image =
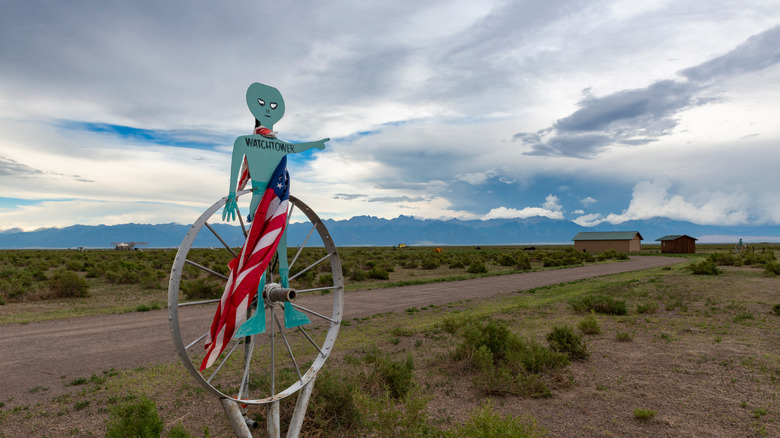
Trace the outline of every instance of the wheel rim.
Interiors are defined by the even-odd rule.
[[[298,237],[289,235],[288,242],[301,244],[295,248],[288,245],[290,276],[290,288],[295,288],[297,297],[294,303],[270,304],[260,296],[246,317],[254,315],[258,306],[265,311],[268,322],[266,332],[231,341],[212,367],[200,372],[199,367],[205,352],[203,347],[219,298],[206,300],[189,299],[183,288],[192,276],[221,279],[223,289],[226,277],[209,267],[208,257],[200,250],[191,247],[201,233],[216,237],[228,257],[234,257],[237,251],[231,248],[208,221],[221,219],[219,214],[227,198],[221,199],[205,211],[192,226],[180,245],[171,270],[168,297],[169,322],[174,345],[185,367],[201,386],[220,397],[234,400],[246,404],[262,404],[274,402],[295,393],[313,378],[330,355],[339,331],[343,310],[343,274],[337,250],[325,226],[313,210],[291,195],[288,219],[297,213],[296,219],[305,219],[308,223],[295,223],[287,229],[306,230]],[[286,304],[309,316],[311,324],[294,328],[286,328],[279,317]],[[278,262],[267,270],[267,289],[279,281]],[[252,191],[246,190],[239,193],[240,197]],[[242,220],[241,226],[247,234]],[[318,277],[319,283],[312,284]]]

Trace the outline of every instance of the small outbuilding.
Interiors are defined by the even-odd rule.
[[[696,253],[695,243],[698,239],[685,235],[667,235],[655,240],[661,242],[661,253]]]
[[[641,250],[641,241],[643,238],[638,231],[617,231],[615,232],[579,232],[573,239],[576,250],[588,252],[602,252],[611,249],[620,252],[637,252]]]

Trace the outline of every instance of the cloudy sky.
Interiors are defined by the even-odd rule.
[[[482,219],[539,216],[570,220],[586,226],[655,217],[718,225],[780,225],[780,3],[776,1],[603,1],[264,1],[29,1],[6,2],[0,17],[0,230],[95,224],[192,222],[203,210],[228,192],[230,155],[234,138],[250,133],[254,121],[245,104],[245,89],[254,81],[278,87],[286,101],[286,115],[275,127],[280,138],[295,142],[331,137],[328,147],[289,157],[293,191],[324,218],[343,219],[355,216]]]

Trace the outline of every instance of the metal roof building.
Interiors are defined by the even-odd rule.
[[[685,235],[667,235],[655,240],[661,242],[661,253],[696,253],[695,243],[698,239]]]
[[[574,236],[573,240],[578,251],[593,252],[602,252],[611,249],[620,252],[637,252],[641,250],[641,241],[643,238],[638,231],[618,231],[614,232],[581,232]]]

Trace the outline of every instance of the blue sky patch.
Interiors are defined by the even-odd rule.
[[[67,129],[96,133],[116,137],[123,140],[141,143],[149,143],[157,145],[205,150],[212,150],[217,146],[232,145],[233,139],[222,138],[209,133],[186,130],[155,130],[136,128],[127,126],[102,123],[96,123],[68,120],[59,122]]]

